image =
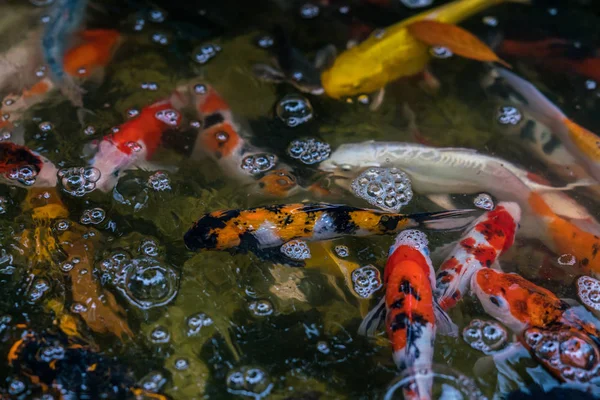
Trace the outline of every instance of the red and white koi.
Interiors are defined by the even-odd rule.
[[[441,326],[446,333],[455,333],[455,328],[446,314],[438,305],[433,296],[435,285],[435,273],[429,256],[428,241],[424,233],[417,230],[407,230],[400,233],[391,247],[384,272],[385,295],[377,308],[370,312],[361,326],[359,333],[366,334],[374,329],[370,325],[373,319],[378,317],[385,305],[386,314],[385,323],[387,333],[393,349],[393,359],[400,370],[417,367],[431,369],[433,351],[436,329]],[[432,379],[426,375],[419,375],[412,386],[405,389],[405,398],[418,399],[431,399]]]
[[[521,216],[521,210],[518,204],[509,202],[500,202],[494,210],[487,212],[477,219],[467,234],[463,236],[450,255],[442,264],[437,273],[436,297],[442,309],[447,310],[455,306],[468,290],[473,274],[482,269],[491,267],[497,261],[501,254],[513,244]]]

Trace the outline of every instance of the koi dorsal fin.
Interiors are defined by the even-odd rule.
[[[454,53],[463,57],[480,61],[497,62],[510,68],[509,64],[502,60],[484,43],[471,33],[455,25],[432,20],[421,20],[411,24],[407,27],[408,31],[417,39],[431,46],[441,46],[445,47]]]

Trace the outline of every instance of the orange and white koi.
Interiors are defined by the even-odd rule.
[[[5,182],[9,184],[14,184],[25,187],[54,187],[57,183],[57,176],[58,170],[54,164],[44,156],[34,152],[27,147],[9,142],[0,142],[0,175]]]
[[[161,143],[162,137],[165,132],[179,127],[182,117],[178,110],[186,103],[177,89],[170,98],[159,101],[143,108],[137,116],[118,127],[114,133],[105,137],[98,145],[97,152],[89,164],[100,171],[100,177],[95,186],[103,191],[111,190],[125,170],[137,168],[151,169],[158,168],[147,162],[152,156]]]
[[[400,370],[416,367],[423,368],[431,368],[436,330],[438,325],[443,324],[445,329],[454,329],[449,318],[436,302],[433,295],[435,284],[435,273],[429,256],[428,241],[424,233],[417,230],[407,230],[400,233],[391,247],[384,272],[385,296],[378,307],[369,314],[359,329],[359,333],[368,333],[370,321],[384,305],[386,312],[386,330],[393,349],[393,359]],[[412,387],[405,389],[405,398],[418,399],[427,399],[431,397],[432,379],[420,375]]]
[[[554,134],[556,134],[563,144],[572,155],[577,158],[591,176],[600,182],[600,140],[597,135],[581,126],[571,120],[554,104],[537,89],[534,85],[513,73],[503,68],[497,68],[498,75],[514,88],[523,98],[527,105],[527,109],[533,116],[551,129]]]
[[[326,203],[306,204],[273,205],[242,210],[224,210],[205,214],[187,232],[184,237],[185,244],[191,250],[258,250],[276,247],[295,239],[301,239],[307,241],[316,241],[329,240],[344,236],[364,236],[392,234],[408,228],[422,226],[432,229],[455,229],[464,225],[470,221],[469,215],[474,210],[459,210],[413,214],[407,215]]]
[[[442,264],[437,273],[437,278],[436,296],[442,309],[447,310],[455,306],[462,298],[467,291],[472,277],[478,270],[491,267],[497,261],[501,254],[513,245],[521,216],[521,209],[516,203],[500,202],[494,210],[487,212],[475,221],[472,228],[458,243],[450,255]]]

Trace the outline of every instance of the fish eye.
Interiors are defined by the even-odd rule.
[[[497,296],[490,296],[490,302],[496,306],[499,307],[501,306],[501,303]]]

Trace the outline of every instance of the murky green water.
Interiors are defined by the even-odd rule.
[[[15,398],[41,398],[43,389],[35,377],[47,378],[57,372],[41,368],[40,351],[10,361],[10,350],[26,329],[59,337],[63,350],[77,343],[89,349],[85,356],[73,349],[69,362],[84,371],[95,363],[113,366],[114,381],[91,382],[76,398],[96,398],[98,392],[110,397],[111,385],[136,386],[168,395],[174,399],[247,397],[279,399],[337,399],[378,398],[398,374],[383,328],[371,340],[356,333],[363,316],[383,293],[382,289],[370,301],[360,300],[331,256],[313,259],[307,269],[277,265],[254,255],[223,252],[192,253],[183,246],[183,236],[195,220],[208,211],[304,201],[322,201],[368,207],[367,203],[343,190],[322,198],[303,190],[280,200],[261,196],[254,183],[245,184],[210,159],[195,157],[192,151],[198,131],[191,123],[200,118],[188,112],[183,114],[182,128],[168,132],[151,161],[162,166],[169,183],[157,189],[156,171],[130,170],[121,176],[115,188],[106,192],[94,190],[80,197],[69,194],[62,185],[37,191],[7,183],[0,186],[3,210],[0,220],[0,309],[5,323],[0,326],[2,363],[0,387]],[[475,77],[485,72],[483,64],[457,57],[432,60],[431,70],[442,86],[435,94],[423,88],[419,79],[405,79],[388,85],[384,103],[374,111],[357,99],[347,102],[303,93],[313,107],[313,119],[291,128],[276,116],[276,105],[286,95],[300,93],[290,85],[261,82],[251,72],[255,63],[272,63],[272,52],[257,43],[276,23],[285,27],[294,46],[310,58],[323,46],[332,42],[340,52],[355,31],[387,26],[416,13],[397,2],[324,1],[312,3],[320,11],[311,18],[301,16],[302,1],[224,1],[216,2],[102,2],[89,8],[85,28],[117,29],[123,36],[123,42],[102,74],[84,82],[85,125],[80,124],[74,106],[55,90],[41,102],[27,109],[19,121],[24,130],[24,144],[51,160],[58,169],[86,166],[94,151],[87,148],[127,120],[128,115],[170,95],[181,82],[203,81],[215,88],[238,118],[247,120],[254,135],[248,141],[281,157],[305,183],[318,181],[318,165],[307,166],[285,155],[289,143],[296,138],[316,137],[335,148],[344,143],[368,140],[422,142],[435,146],[467,147],[508,160],[559,185],[566,182],[535,157],[518,136],[508,137],[508,128],[496,122],[498,103],[486,95]],[[467,20],[462,26],[488,41],[501,34],[514,39],[562,37],[593,45],[600,39],[598,6],[581,1],[524,6],[505,3]],[[600,132],[599,93],[590,79],[574,73],[549,71],[529,61],[505,56],[517,72],[545,91],[572,119],[594,132]],[[520,273],[564,298],[575,298],[572,274],[539,276],[543,265],[560,269],[556,254],[548,253],[538,241],[518,238],[514,249],[502,257],[503,269]],[[488,398],[497,393],[498,373],[494,366],[479,359],[486,356],[459,338],[437,336],[434,362],[470,377]],[[26,33],[38,29],[49,8],[16,1],[0,4],[0,50],[6,52],[22,43]],[[333,244],[348,246],[351,261],[383,270],[392,237],[338,239]],[[490,320],[476,300],[468,297],[450,314],[461,330],[474,318]],[[63,202],[67,214],[36,218],[35,209],[44,205],[44,191]],[[584,189],[569,194],[594,215],[598,210],[598,201]],[[202,44],[215,44],[222,49],[203,65],[192,58]],[[418,192],[404,212],[429,211],[437,208]],[[534,382],[525,368],[538,365],[533,359],[524,359],[516,367],[523,385]],[[432,248],[456,239],[460,233],[431,233]],[[63,389],[78,391],[77,374],[61,372]],[[461,205],[470,206],[473,197],[457,196]],[[139,276],[123,275],[125,267],[139,271]],[[484,17],[494,17],[498,26],[484,23]]]

